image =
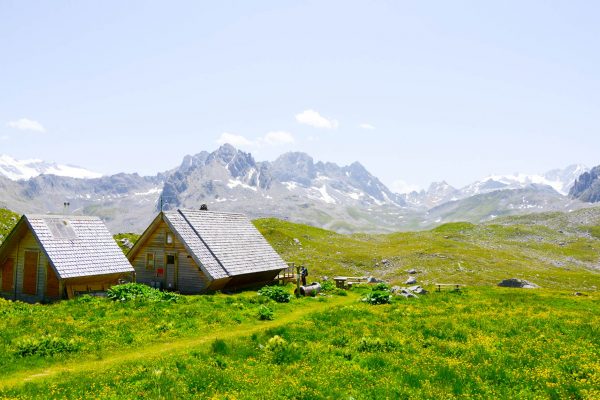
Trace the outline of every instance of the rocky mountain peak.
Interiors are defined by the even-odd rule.
[[[600,166],[596,166],[589,171],[582,174],[577,178],[570,191],[569,195],[582,201],[593,203],[600,202]]]
[[[271,173],[273,177],[282,182],[290,181],[299,183],[306,186],[309,186],[312,180],[317,177],[317,173],[313,158],[306,153],[298,152],[288,152],[277,158],[272,164]]]

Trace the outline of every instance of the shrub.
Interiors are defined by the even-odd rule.
[[[384,352],[393,351],[398,346],[394,342],[387,340],[383,340],[379,338],[367,337],[362,336],[356,349],[360,352]]]
[[[269,307],[265,305],[261,305],[258,309],[258,316],[259,320],[273,320],[274,318],[274,314],[273,310]]]
[[[53,356],[66,353],[70,353],[78,351],[80,347],[80,343],[74,339],[66,339],[49,335],[47,335],[40,338],[26,338],[16,344],[16,348],[14,352],[17,356],[23,357],[32,356],[39,356],[44,357]]]
[[[320,283],[322,291],[328,292],[330,291],[334,291],[336,288],[336,286],[334,282],[330,280],[326,280],[328,281],[323,281]]]
[[[213,353],[218,354],[225,355],[229,353],[229,348],[226,342],[222,339],[216,339],[211,343],[211,348]]]
[[[265,286],[258,291],[259,296],[263,296],[279,303],[284,303],[289,302],[291,298],[291,294],[286,291],[284,287],[278,286]]]
[[[391,299],[392,297],[389,291],[377,290],[378,291],[373,291],[367,294],[367,296],[361,300],[373,305],[386,304],[391,303]]]
[[[374,285],[372,288],[373,291],[390,291],[390,287],[385,283],[381,282]]]
[[[145,301],[166,301],[175,302],[179,300],[181,296],[171,292],[164,292],[139,283],[125,283],[127,284],[116,285],[107,290],[107,297],[116,301],[130,301],[134,300]]]
[[[299,346],[294,343],[290,343],[282,337],[278,335],[275,335],[268,340],[266,346],[264,346],[264,350],[274,363],[279,364],[287,364],[299,360],[302,356]]]

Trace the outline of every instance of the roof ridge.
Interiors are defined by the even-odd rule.
[[[177,209],[177,212],[182,216],[185,221],[197,236],[220,266],[226,274],[227,276],[231,276],[229,272],[225,267],[221,261],[210,247],[206,241],[202,238],[200,234],[193,225],[188,219],[184,213],[185,210]]]
[[[85,215],[86,216],[72,215],[49,214],[24,214],[25,217],[29,219],[31,218],[42,219],[46,219],[50,218],[57,219],[71,219],[92,220],[100,220],[101,222],[101,218],[97,216]]]
[[[246,215],[240,212],[235,212],[217,211],[209,210],[189,209],[178,209],[175,211],[164,211],[167,212],[173,212],[175,213],[183,211],[187,212],[202,213],[222,214],[225,215],[233,215],[247,217]]]

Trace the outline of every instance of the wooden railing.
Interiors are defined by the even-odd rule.
[[[289,282],[295,282],[296,280],[296,268],[295,263],[288,263],[288,267],[285,269],[281,270],[276,279],[279,284],[285,284]]]

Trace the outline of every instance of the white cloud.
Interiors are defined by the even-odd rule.
[[[9,139],[9,136],[7,135],[2,135],[1,137],[0,135],[0,140],[3,141],[5,141]]]
[[[391,184],[391,188],[393,192],[401,194],[413,192],[411,191],[418,191],[421,189],[418,185],[410,184],[402,180],[396,180]]]
[[[368,130],[375,130],[376,128],[372,125],[368,123],[363,123],[359,125],[360,128]]]
[[[44,127],[39,121],[31,120],[26,118],[22,118],[17,120],[8,122],[7,126],[16,129],[24,131],[32,131],[42,133],[46,132]]]
[[[243,136],[225,132],[215,141],[221,145],[227,143],[239,148],[257,148],[267,146],[275,146],[285,144],[290,144],[296,142],[293,136],[290,132],[284,131],[270,131],[263,136],[259,137],[254,140],[249,139]]]
[[[252,146],[253,142],[243,136],[230,133],[226,132],[223,132],[216,142],[221,145],[227,143],[231,144],[235,147],[243,147]]]
[[[317,111],[310,109],[308,109],[300,113],[295,116],[297,122],[318,128],[329,129],[337,129],[339,125],[338,121],[333,119],[329,119],[321,115]]]
[[[286,131],[271,131],[266,134],[261,140],[270,145],[274,145],[294,143],[294,138],[292,134]]]

